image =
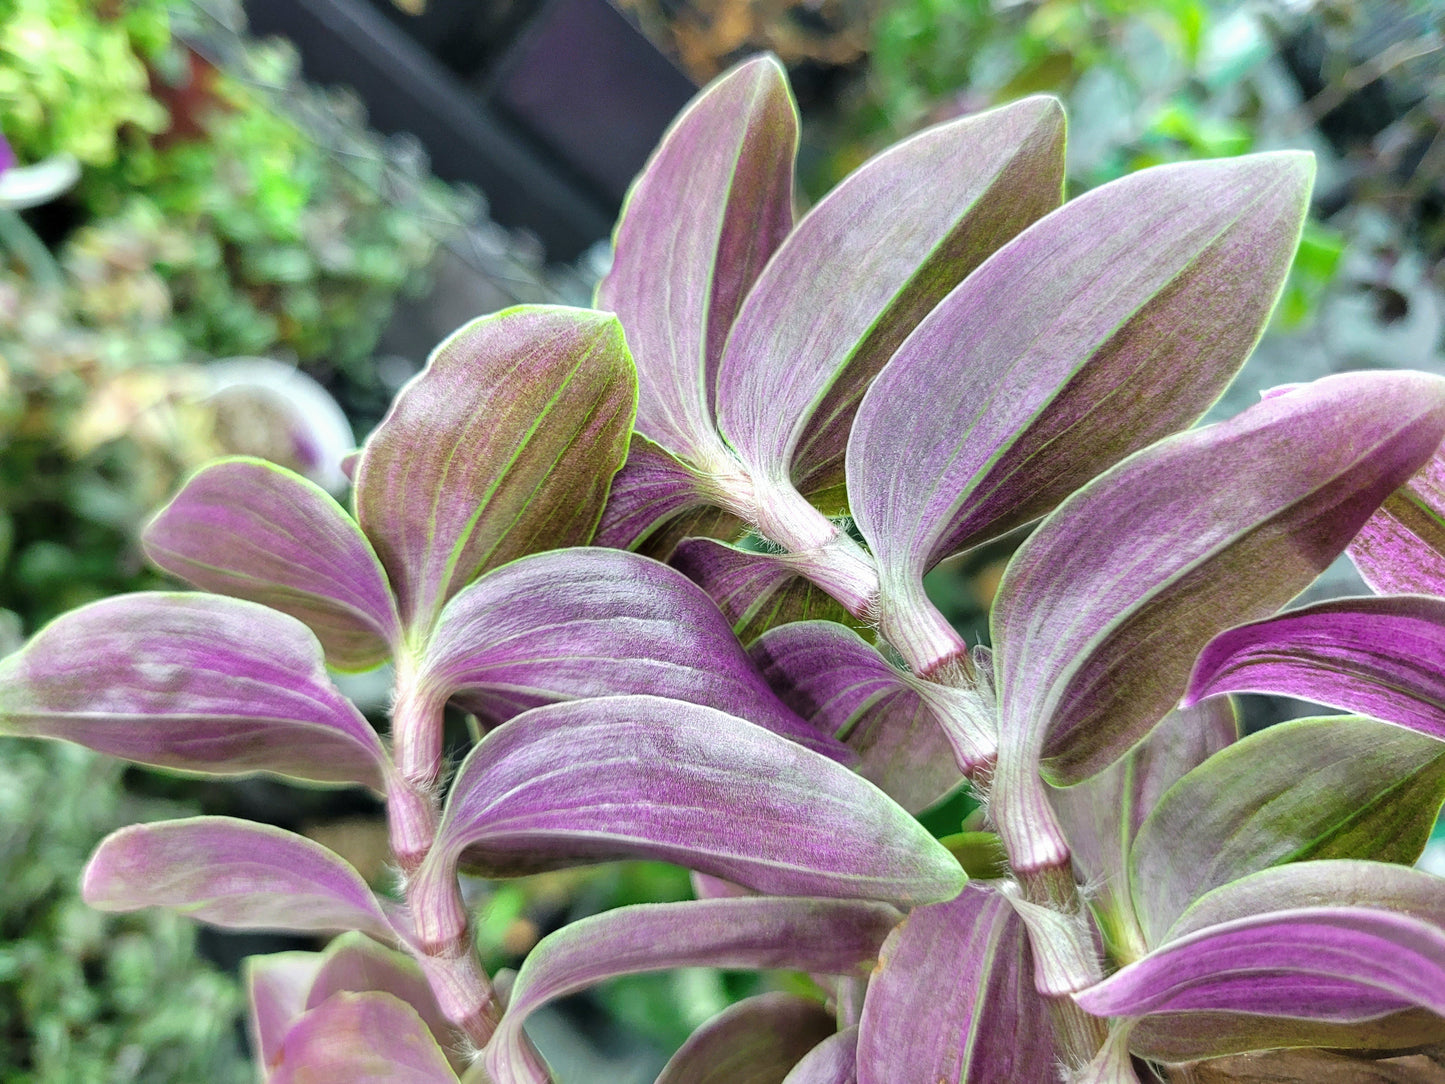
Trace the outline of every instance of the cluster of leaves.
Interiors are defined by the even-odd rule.
[[[103,841],[84,872],[84,898],[105,911],[173,907],[220,926],[346,932],[325,951],[251,960],[252,1039],[271,1084],[321,1077],[545,1084],[553,1075],[523,1026],[546,1003],[611,977],[693,965],[808,971],[817,989],[749,996],[695,1030],[660,1074],[661,1083],[896,1084],[999,1081],[1133,1084],[1246,1054],[1281,1079],[1309,1079],[1445,1039],[1445,880],[1413,869],[1445,794],[1444,379],[1415,372],[1350,374],[1280,389],[1228,422],[1191,429],[1248,357],[1281,293],[1306,211],[1313,163],[1297,152],[1158,166],[1063,203],[1063,110],[1038,97],[929,129],[870,160],[798,222],[792,206],[797,115],[777,63],[760,58],[719,79],[676,122],[631,192],[597,310],[526,306],[472,322],[444,341],[349,464],[355,513],[296,475],[253,458],[226,459],[200,470],[146,528],[153,562],[203,590],[122,595],[61,616],[0,665],[0,727],[174,770],[363,786],[384,797],[399,884],[378,892],[339,855],[301,836],[228,817],[187,818],[123,828]],[[546,935],[515,974],[483,968],[461,874],[498,879],[621,858],[663,859],[691,869],[696,900],[617,907]],[[942,560],[1037,521],[998,585],[988,648],[966,644],[926,596],[922,576]],[[1363,714],[1308,719],[1241,740],[1227,695],[1276,691]],[[1386,594],[1278,613],[1348,546],[1371,587]],[[390,664],[395,694],[384,741],[327,674]],[[987,800],[983,820],[940,842],[915,817],[966,785]],[[454,771],[446,764],[442,714],[449,703],[476,717],[474,740]]]
[[[110,5],[89,0],[5,0],[0,5],[0,127],[23,161],[34,162],[57,153],[69,153],[87,166],[102,166],[116,161],[122,128],[129,126],[154,135],[167,127],[166,109],[149,94],[146,61],[160,53],[169,40],[166,0],[132,0]]]

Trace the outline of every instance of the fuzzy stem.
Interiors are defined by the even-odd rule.
[[[416,686],[414,665],[398,662],[392,732],[399,773],[388,793],[387,816],[393,851],[405,876],[405,898],[411,914],[414,934],[406,946],[418,962],[445,1017],[480,1050],[494,1034],[502,1013],[499,999],[476,954],[469,916],[453,869],[447,868],[447,891],[438,889],[423,862],[435,843],[441,812],[436,787],[441,767],[441,706],[431,704]]]

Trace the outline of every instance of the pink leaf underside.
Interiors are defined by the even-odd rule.
[[[281,829],[226,817],[197,817],[124,827],[103,840],[85,868],[81,888],[87,903],[101,910],[127,912],[153,906],[169,907],[211,924],[232,928],[307,931],[361,931],[388,941],[397,936],[379,902],[354,868],[321,845]]]
[[[363,784],[382,791],[390,763],[374,730],[328,678],[317,639],[297,620],[252,602],[209,595],[148,592],[106,599],[68,613],[42,629],[23,650],[0,662],[0,732],[68,740],[138,763],[196,772],[231,774],[265,771],[317,782]]]
[[[459,769],[434,846],[416,878],[418,893],[446,888],[459,860],[495,876],[629,856],[662,858],[768,893],[884,899],[910,903],[952,898],[964,880],[956,862],[916,821],[869,783],[835,762],[752,724],[709,708],[649,696],[623,696],[545,706],[527,712],[484,737]]]

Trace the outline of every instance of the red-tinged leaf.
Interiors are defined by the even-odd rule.
[[[1207,645],[1196,663],[1186,696],[1188,702],[1228,692],[1258,691],[1279,693],[1366,714],[1445,740],[1445,600],[1420,596],[1393,596],[1377,598],[1343,599],[1293,610],[1273,618],[1225,631]]]
[[[614,264],[598,290],[598,306],[618,313],[637,361],[639,381],[638,429],[663,446],[703,466],[724,452],[713,421],[715,379],[728,331],[743,299],[767,260],[793,225],[793,161],[797,147],[797,114],[783,70],[773,57],[759,57],[737,66],[703,90],[675,121],[629,192],[614,238]]]
[[[412,883],[413,920],[441,926],[417,930],[424,943],[443,943],[456,934],[443,910],[452,894],[458,861],[495,877],[627,856],[665,859],[770,894],[880,899],[909,904],[952,898],[966,879],[956,860],[913,819],[875,787],[835,762],[762,728],[712,709],[656,697],[618,696],[535,708],[485,736],[460,767],[430,853]]]
[[[1101,771],[1146,735],[1179,700],[1198,652],[1220,629],[1268,615],[1309,584],[1340,552],[1381,500],[1423,463],[1445,434],[1445,381],[1421,373],[1370,373],[1331,377],[1260,403],[1230,421],[1169,438],[1120,463],[1058,507],[1015,554],[1000,586],[991,615],[1002,738],[993,807],[1016,869],[1057,865],[1066,853],[1057,834],[1043,829],[1053,818],[1038,782],[1040,763],[1052,781],[1069,785]]]
[[[547,1003],[611,977],[685,966],[761,969],[787,967],[829,974],[860,973],[874,960],[884,939],[900,917],[891,907],[876,903],[799,898],[748,898],[623,907],[574,922],[543,939],[528,956],[516,978],[501,1025],[485,1053],[485,1064],[495,1084],[520,1084],[546,1080],[545,1069],[524,1050],[522,1025],[528,1015]]]
[[[211,924],[230,928],[339,931],[358,930],[389,941],[396,935],[380,903],[353,867],[321,845],[281,829],[226,817],[198,817],[125,827],[109,835],[97,848],[83,873],[82,892],[86,902],[100,910],[126,912],[153,906],[175,909]]]
[[[416,687],[435,709],[454,696],[484,719],[499,723],[526,709],[550,702],[627,694],[649,694],[704,705],[743,718],[840,760],[852,762],[851,754],[831,735],[798,716],[780,701],[747,657],[724,618],[702,590],[676,570],[635,554],[599,548],[579,548],[534,555],[493,571],[462,591],[445,609],[418,662]]]
[[[388,993],[339,993],[301,1017],[288,1034],[267,1077],[267,1084],[310,1084],[323,1081],[344,1081],[348,1084],[456,1084],[457,1078],[437,1042],[413,1008]]]
[[[1308,155],[1291,152],[1166,166],[1142,171],[1090,192],[1036,223],[1002,249],[939,304],[902,346],[866,397],[850,440],[848,490],[856,521],[878,560],[882,582],[881,629],[908,656],[906,629],[930,609],[920,579],[937,560],[1037,518],[1097,474],[1129,454],[1193,423],[1223,391],[1257,342],[1286,277],[1306,209],[1314,164]]]
[[[784,993],[767,993],[739,1001],[696,1030],[668,1062],[655,1084],[782,1084],[790,1071],[812,1048],[835,1033],[837,1023],[819,1002]]]
[[[1134,907],[1148,944],[1155,944],[1185,909],[1206,892],[1268,867],[1306,860],[1355,858],[1411,864],[1419,857],[1445,799],[1445,743],[1370,718],[1341,716],[1288,721],[1247,737],[1207,759],[1167,791],[1139,830],[1130,854],[1130,883]]]
[[[143,539],[147,554],[157,566],[205,590],[258,602],[298,618],[319,637],[331,665],[342,670],[362,670],[386,660],[399,639],[399,621],[384,570],[358,525],[330,495],[308,480],[264,460],[239,458],[214,463],[198,471],[146,528]]]
[[[1065,120],[1057,100],[1035,97],[924,131],[880,154],[847,178],[797,225],[762,273],[736,318],[719,370],[717,413],[720,427],[759,485],[782,486],[792,479],[803,494],[827,490],[843,482],[843,454],[850,425],[864,390],[901,342],[946,293],[996,249],[1060,203]]]
[[[1006,898],[990,888],[971,883],[956,900],[914,909],[882,946],[879,965],[870,981],[860,1023],[857,1053],[858,1084],[994,1084],[1001,1081],[1042,1082],[1054,1079],[1057,1060],[1048,1008],[1034,988],[1034,969],[1024,925]]]
[[[624,460],[635,407],[635,375],[619,323],[610,314],[558,307],[535,306],[512,309],[468,323],[437,347],[424,370],[401,391],[384,420],[366,441],[355,479],[358,520],[389,574],[406,627],[425,632],[448,599],[479,574],[528,553],[587,542],[597,525],[613,476]]]
[[[382,792],[391,767],[376,733],[327,676],[318,640],[299,621],[256,603],[209,595],[149,592],[102,600],[68,613],[41,630],[24,649],[0,661],[0,731],[14,735],[63,739],[139,763],[195,772],[235,774],[262,771],[323,783],[360,783]]]
[[[1368,585],[1379,594],[1445,594],[1445,449],[1441,449],[1402,487],[1385,500],[1346,551]]]

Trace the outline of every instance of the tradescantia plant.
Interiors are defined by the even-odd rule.
[[[1190,429],[1243,363],[1270,316],[1300,230],[1313,168],[1305,155],[1277,154],[1149,169],[1061,206],[1063,115],[1041,97],[929,130],[870,161],[797,223],[791,205],[796,116],[779,67],[760,58],[710,86],[674,125],[630,195],[597,311],[524,307],[473,322],[442,344],[357,456],[353,515],[307,481],[256,460],[228,459],[199,471],[146,530],[150,557],[203,592],[132,594],[64,615],[0,665],[0,717],[6,732],[67,739],[148,765],[369,787],[386,799],[398,892],[379,896],[340,857],[301,837],[238,820],[203,818],[125,828],[102,843],[84,874],[85,897],[102,909],[174,906],[216,925],[344,932],[327,950],[251,961],[252,1037],[267,1080],[550,1081],[523,1025],[540,1005],[612,976],[686,965],[806,969],[829,1000],[774,993],[742,1001],[696,1031],[663,1071],[660,1083],[878,1084],[1241,1079],[1271,1057],[1270,1079],[1355,1080],[1362,1061],[1445,1041],[1445,881],[1411,869],[1445,796],[1445,599],[1394,595],[1277,613],[1349,545],[1375,587],[1443,592],[1439,447],[1445,434],[1445,380],[1417,373],[1359,373],[1280,390],[1229,422]],[[459,874],[499,877],[628,856],[663,858],[695,870],[697,901],[617,908],[543,938],[515,975],[487,975],[478,962]],[[989,648],[967,646],[929,603],[921,576],[942,559],[1041,518],[999,585]],[[1362,713],[1297,721],[1241,740],[1225,693],[1265,687]],[[326,674],[392,663],[396,685],[388,735],[375,734]],[[966,783],[986,802],[989,828],[937,841],[912,817]],[[447,703],[474,713],[484,734],[451,770],[441,733]]]

